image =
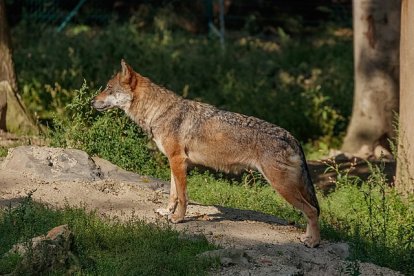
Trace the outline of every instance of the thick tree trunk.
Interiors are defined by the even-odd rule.
[[[34,133],[38,132],[38,128],[35,125],[32,118],[28,114],[24,106],[17,93],[17,85],[13,62],[12,59],[11,41],[6,16],[5,5],[4,0],[0,0],[0,130],[7,131],[25,133]]]
[[[398,161],[397,164],[397,179],[396,183],[397,187],[400,192],[414,194],[414,108],[414,1],[410,0],[403,0],[402,3],[401,24],[400,65],[400,108],[399,131]]]
[[[354,63],[355,85],[353,109],[352,116],[342,148],[342,151],[366,158],[381,150],[388,153],[389,149],[388,139],[394,137],[393,119],[398,108],[399,82],[399,42],[400,20],[400,0],[353,0],[354,47]]]

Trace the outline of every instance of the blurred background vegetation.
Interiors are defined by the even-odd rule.
[[[119,61],[123,57],[141,74],[185,97],[210,103],[221,108],[258,117],[286,128],[306,144],[306,150],[311,157],[318,157],[321,149],[324,155],[328,148],[339,145],[351,114],[353,87],[351,12],[350,1],[256,1],[225,1],[225,50],[221,47],[219,39],[208,26],[219,26],[217,9],[218,1],[43,1],[7,1],[8,15],[12,25],[13,56],[21,95],[26,105],[42,124],[54,128],[53,117],[68,117],[67,107],[84,80],[92,93],[104,86],[113,73],[119,70]],[[57,30],[79,2],[85,2],[61,32]]]
[[[120,69],[120,61],[123,57],[141,74],[187,98],[210,103],[220,108],[258,117],[284,127],[295,135],[304,144],[308,159],[320,158],[341,144],[351,114],[353,93],[352,11],[350,0],[300,0],[224,1],[225,46],[220,41],[219,1],[201,0],[150,1],[46,0],[7,0],[6,4],[14,51],[13,56],[20,93],[25,104],[38,121],[52,145],[82,149],[93,155],[98,155],[128,170],[165,179],[169,179],[169,170],[165,159],[148,140],[138,127],[118,110],[99,113],[90,108],[90,100],[112,75]],[[333,165],[330,169],[337,172],[336,189],[326,195],[319,194],[322,210],[321,225],[323,237],[336,240],[346,239],[352,245],[352,258],[369,261],[413,274],[413,200],[402,200],[388,184],[388,180],[379,167],[371,168],[373,175],[365,181],[349,175]],[[211,175],[194,172],[189,178],[189,197],[205,204],[215,204],[270,213],[288,219],[300,219],[296,211],[275,195],[262,178],[249,185]]]

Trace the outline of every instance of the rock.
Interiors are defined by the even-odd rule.
[[[105,178],[111,179],[115,179],[119,181],[126,182],[136,182],[137,180],[137,174],[122,169],[108,161],[104,159],[97,157],[92,157],[92,159],[96,165],[100,170]]]
[[[205,237],[201,234],[192,234],[185,232],[180,232],[178,238],[178,239],[183,240],[195,242],[205,241]]]
[[[246,266],[249,264],[249,260],[250,258],[244,250],[240,249],[231,248],[227,248],[225,249],[221,249],[210,251],[204,252],[198,255],[199,257],[204,258],[217,258],[219,259],[221,264],[225,266],[233,265],[237,265]]]
[[[6,159],[0,165],[1,169],[19,173],[23,172],[30,177],[47,182],[64,181],[98,181],[108,179],[141,186],[165,193],[169,193],[170,185],[168,182],[158,180],[154,178],[142,176],[135,173],[124,170],[106,160],[96,157],[91,158],[86,152],[80,150],[33,146],[22,146],[10,149]]]
[[[335,243],[327,246],[325,249],[328,252],[334,254],[342,259],[344,259],[348,258],[350,254],[349,249],[349,245],[346,243]]]
[[[8,254],[17,253],[23,257],[21,262],[17,265],[15,271],[11,274],[16,275],[20,275],[24,274],[33,275],[43,274],[58,270],[66,270],[70,261],[76,261],[77,259],[70,250],[73,242],[73,236],[67,225],[61,225],[52,229],[44,236],[38,236],[25,243],[21,243],[14,245]]]
[[[2,163],[2,169],[19,172],[23,171],[33,176],[47,181],[62,180],[67,180],[90,181],[103,178],[102,174],[99,168],[88,155],[88,154],[80,150],[32,146],[22,146],[10,149],[7,157]]]
[[[374,150],[374,155],[376,159],[385,160],[392,160],[394,159],[392,153],[388,150],[382,146],[381,145],[377,145]]]
[[[170,184],[167,182],[158,180],[158,179],[146,176],[142,176],[132,172],[127,171],[119,167],[104,159],[97,157],[92,157],[92,159],[96,165],[99,169],[104,179],[109,179],[123,182],[128,183],[132,183],[136,184],[138,182],[154,190],[159,190],[165,193],[169,193],[170,188]]]

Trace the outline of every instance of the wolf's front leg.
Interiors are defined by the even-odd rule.
[[[160,208],[156,210],[156,213],[160,214],[162,216],[168,216],[172,215],[175,211],[177,206],[178,201],[176,185],[175,184],[175,178],[173,173],[171,169],[171,180],[170,189],[169,202],[167,208]]]
[[[175,156],[169,159],[172,173],[171,177],[174,181],[176,190],[176,199],[170,195],[170,204],[174,204],[175,213],[170,216],[171,222],[176,223],[183,222],[186,211],[188,202],[186,184],[186,178],[187,168],[186,161],[185,157],[179,156]]]

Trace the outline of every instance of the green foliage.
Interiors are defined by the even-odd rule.
[[[48,230],[53,227],[51,221],[57,217],[52,213],[45,213],[38,217],[36,215],[39,210],[39,206],[33,204],[30,192],[29,194],[18,207],[13,209],[10,207],[4,211],[0,209],[0,274],[6,274],[11,272],[16,266],[21,259],[21,257],[15,254],[7,255],[9,254],[4,255],[7,251],[11,249],[12,245],[18,242],[28,242],[33,237],[44,233]]]
[[[7,147],[1,146],[0,147],[0,157],[4,157],[7,156],[8,151]]]
[[[254,184],[246,185],[241,185],[236,181],[230,181],[214,177],[207,173],[202,174],[193,172],[188,181],[188,187],[189,197],[193,200],[205,204],[217,205],[241,209],[258,211],[274,215],[290,221],[295,220],[304,222],[301,218],[300,213],[290,205],[274,191],[274,189],[265,183],[263,179],[258,179]]]
[[[24,99],[30,110],[36,112],[42,121],[50,121],[53,113],[66,117],[66,106],[74,96],[73,90],[80,87],[85,78],[91,90],[96,90],[105,84],[112,74],[120,68],[120,59],[124,58],[140,73],[186,97],[204,101],[225,109],[259,117],[286,128],[303,141],[322,139],[326,144],[331,144],[331,138],[344,131],[347,119],[351,112],[352,94],[352,49],[351,40],[347,38],[335,37],[328,28],[310,38],[287,37],[283,30],[278,30],[280,43],[247,37],[238,39],[228,39],[224,53],[218,41],[200,36],[191,36],[170,30],[169,25],[162,16],[155,19],[155,28],[151,31],[140,30],[136,18],[125,24],[111,24],[103,29],[87,27],[79,31],[76,26],[63,33],[57,33],[52,29],[45,28],[40,35],[23,23],[12,30],[15,44],[14,58]]]
[[[360,266],[358,261],[356,260],[345,263],[347,264],[342,268],[340,272],[341,272],[341,275],[353,276],[357,276],[361,275]]]
[[[97,155],[114,163],[120,165],[125,169],[137,172],[144,175],[150,175],[165,178],[168,176],[165,159],[159,153],[152,149],[146,137],[139,128],[118,110],[111,111],[103,113],[99,113],[90,107],[90,102],[94,94],[84,83],[81,89],[74,91],[75,95],[71,103],[67,105],[65,117],[56,118],[54,122],[55,130],[51,135],[51,142],[53,146],[75,148],[81,149],[87,152],[91,155]]]
[[[389,186],[381,167],[370,165],[372,174],[367,181],[349,177],[347,172],[341,174],[337,181],[336,190],[322,199],[324,233],[329,237],[338,236],[351,242],[353,246],[353,257],[363,261],[370,261],[402,271],[408,274],[414,273],[412,265],[414,261],[414,197],[405,198],[398,194],[394,188]],[[333,166],[333,170],[339,171],[337,167]],[[334,228],[335,233],[331,232]]]
[[[355,260],[367,261],[398,270],[408,274],[414,273],[412,264],[414,260],[414,198],[405,198],[396,193],[393,187],[389,187],[381,167],[370,165],[372,174],[367,181],[363,181],[359,178],[349,176],[349,171],[341,171],[337,165],[333,165],[332,169],[338,173],[336,185],[336,190],[324,196],[320,193],[318,197],[321,208],[321,229],[323,237],[333,240],[345,240],[351,244],[353,262],[349,263],[346,269],[352,275],[359,275],[359,265]],[[215,178],[208,174],[194,173],[189,180],[189,189],[190,198],[204,204],[211,204],[242,209],[254,210],[277,216],[289,221],[293,220],[303,225],[307,223],[300,214],[277,194],[273,190],[270,186],[263,183],[260,179],[251,185],[240,185],[240,183]]]
[[[20,205],[0,212],[0,257],[0,274],[11,273],[21,259],[19,255],[10,255],[2,256],[17,242],[25,242],[37,235],[44,234],[53,227],[62,224],[68,224],[74,235],[74,246],[73,253],[79,257],[80,274],[93,275],[202,275],[213,265],[213,261],[204,260],[194,257],[198,254],[215,248],[203,237],[193,240],[180,238],[179,233],[164,225],[146,224],[133,218],[126,222],[122,222],[114,218],[110,220],[101,219],[95,213],[88,213],[82,208],[66,208],[62,210],[53,210],[43,205],[37,204],[32,201],[29,196]]]

